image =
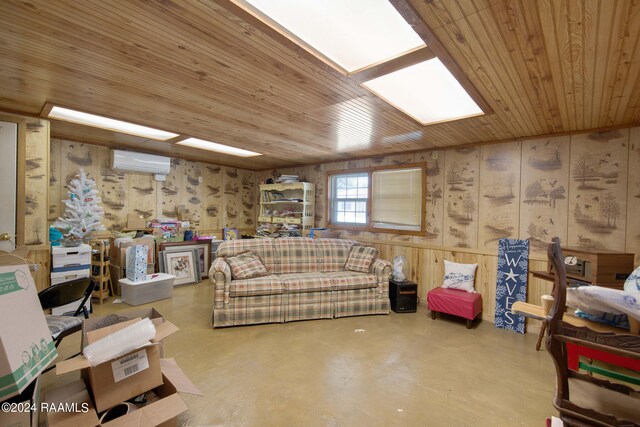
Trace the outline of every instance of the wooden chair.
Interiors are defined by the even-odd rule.
[[[566,272],[558,237],[554,238],[548,249],[548,259],[555,269],[554,304],[546,320],[548,325],[546,341],[546,347],[555,364],[556,376],[556,389],[553,403],[565,425],[587,426],[640,426],[640,401],[637,391],[623,384],[611,382],[581,373],[568,367],[567,352],[567,343],[602,351],[634,360],[640,360],[640,336],[631,334],[627,331],[575,318],[569,314],[565,314],[566,308]]]

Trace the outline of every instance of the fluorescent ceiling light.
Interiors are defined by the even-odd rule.
[[[435,58],[394,72],[363,83],[363,85],[384,99],[395,107],[401,110],[424,125],[470,117],[484,114],[455,78],[439,60]]]
[[[259,156],[263,154],[250,151],[229,146],[208,141],[195,138],[189,138],[176,143],[177,144],[205,150],[218,152],[231,155],[242,157],[250,157]]]
[[[357,70],[401,55],[416,48],[424,46],[425,43],[387,0],[326,0],[320,1],[306,0],[245,0],[249,4],[274,21],[294,36],[303,41],[318,52],[349,72]]]
[[[109,118],[60,107],[54,106],[48,115],[49,118],[56,119],[79,124],[91,126],[128,134],[155,140],[166,141],[179,135],[177,134],[156,129]]]

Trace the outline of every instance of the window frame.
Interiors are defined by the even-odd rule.
[[[331,229],[359,231],[366,231],[376,233],[401,234],[421,236],[425,234],[426,230],[426,168],[426,163],[422,162],[418,163],[410,163],[398,165],[389,165],[343,170],[327,171],[326,184],[327,191],[325,209],[325,227]],[[371,219],[372,215],[372,186],[373,184],[372,175],[374,171],[387,170],[415,169],[416,168],[421,168],[422,198],[420,221],[420,230],[414,230],[373,227]],[[332,180],[334,176],[354,174],[366,172],[368,176],[366,224],[359,225],[350,223],[335,223],[332,217],[333,211],[333,187]]]

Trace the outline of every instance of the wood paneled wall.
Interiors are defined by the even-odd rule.
[[[546,270],[546,244],[555,236],[559,236],[564,245],[632,252],[636,254],[636,266],[640,262],[640,172],[634,165],[640,164],[640,127],[612,131],[490,144],[467,148],[425,152],[258,172],[257,177],[260,181],[280,174],[297,174],[303,179],[316,185],[316,226],[325,226],[326,186],[326,172],[360,167],[425,162],[427,166],[425,212],[428,231],[423,235],[413,236],[396,234],[344,231],[341,236],[374,243],[387,260],[399,255],[407,256],[410,277],[419,284],[419,296],[424,303],[427,291],[439,285],[444,274],[442,259],[479,264],[476,288],[482,295],[484,304],[483,317],[492,322],[494,313],[497,260],[497,240],[501,237],[529,239],[531,243],[530,270]],[[529,277],[528,302],[539,303],[541,295],[551,291],[551,283]]]
[[[37,289],[41,290],[48,286],[50,266],[47,226],[46,220],[47,204],[47,181],[48,171],[50,123],[46,120],[18,115],[12,113],[0,112],[0,119],[18,123],[18,156],[16,214],[16,236],[15,241],[18,246],[27,248],[29,261],[38,265],[38,270],[33,275]]]
[[[172,158],[170,171],[165,182],[156,182],[151,174],[116,171],[110,167],[110,148],[62,140],[52,139],[51,144],[49,187],[50,199],[48,217],[50,224],[65,212],[64,200],[69,198],[65,187],[82,167],[90,178],[96,179],[105,212],[104,223],[109,231],[116,232],[126,227],[128,213],[136,213],[148,220],[161,217],[175,217],[176,207],[180,205],[184,206],[196,228],[204,234],[212,234],[220,239],[222,227],[234,227],[243,232],[255,231],[255,219],[256,185],[255,172],[240,169]]]

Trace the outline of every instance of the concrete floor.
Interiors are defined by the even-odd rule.
[[[535,352],[536,334],[521,335],[496,329],[488,322],[481,322],[468,331],[463,323],[453,318],[432,320],[427,309],[420,307],[417,313],[359,317],[218,329],[208,328],[214,292],[208,281],[197,285],[175,288],[173,298],[150,304],[182,330],[165,341],[165,356],[174,358],[203,393],[204,397],[183,395],[190,410],[180,417],[181,424],[191,426],[432,426],[544,426],[545,418],[556,413],[551,403],[555,378],[551,358],[543,351]],[[94,307],[94,316],[125,310],[128,305],[108,303]],[[45,374],[44,388],[74,380],[73,373],[56,378],[52,372]],[[79,337],[68,337],[61,346],[62,355],[70,354],[79,344]]]

